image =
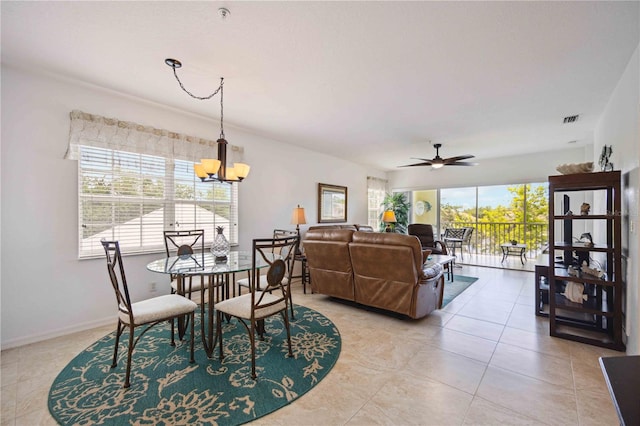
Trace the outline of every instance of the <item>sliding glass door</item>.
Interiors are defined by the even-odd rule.
[[[548,245],[548,192],[546,183],[530,183],[526,184],[502,185],[413,191],[411,195],[412,214],[410,223],[428,223],[433,225],[437,235],[442,235],[446,228],[456,228],[473,227],[470,248],[473,254],[501,255],[500,245],[513,241],[527,245],[528,257],[536,257]]]

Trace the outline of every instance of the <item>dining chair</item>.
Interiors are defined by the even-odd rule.
[[[118,319],[112,364],[110,368],[115,368],[117,364],[119,341],[124,330],[128,328],[129,335],[126,370],[124,388],[130,387],[131,358],[136,345],[142,336],[155,325],[165,321],[171,321],[171,346],[175,346],[174,331],[174,320],[185,315],[189,316],[191,326],[190,331],[190,363],[194,363],[194,313],[197,307],[196,303],[178,294],[172,294],[160,296],[133,303],[131,301],[118,241],[106,241],[101,241],[105,251],[107,262],[107,267],[111,283],[115,293],[118,307]],[[134,339],[134,329],[139,326],[146,326],[142,332]]]
[[[244,326],[248,333],[251,347],[251,371],[252,379],[256,378],[255,360],[256,332],[263,336],[264,331],[264,319],[277,314],[281,315],[287,332],[288,356],[293,357],[291,342],[288,309],[291,302],[290,289],[293,259],[299,240],[297,235],[278,238],[253,240],[251,280],[250,292],[216,303],[217,321],[217,334],[219,341],[220,360],[224,360],[222,321],[224,316],[234,317]],[[261,262],[268,263],[268,269],[262,275],[259,268]],[[255,284],[259,282],[265,283],[261,289]],[[266,277],[265,281],[260,280],[261,275]]]
[[[203,253],[204,251],[204,230],[187,230],[163,231],[166,253],[167,257],[189,255],[193,254],[197,251]],[[180,293],[178,287],[178,276],[174,274],[170,274],[171,284],[171,292],[186,295],[190,299],[192,292],[202,291],[205,287],[203,275],[199,276],[200,280],[194,280],[192,276],[188,276],[188,281],[182,283],[184,287]]]
[[[292,237],[296,236],[299,238],[297,231],[278,229],[274,229],[273,234],[273,238],[276,239],[287,237]],[[250,289],[250,276],[244,278],[237,280],[238,294],[242,293],[241,289],[244,288]],[[261,274],[257,288],[260,289],[264,288],[268,286],[267,277]],[[273,253],[278,254],[282,251],[282,247],[273,247]],[[291,318],[295,319],[291,298],[290,294]],[[291,267],[293,269],[297,256],[295,252],[294,254]],[[298,242],[298,248],[300,243]],[[251,274],[251,271],[248,273]]]

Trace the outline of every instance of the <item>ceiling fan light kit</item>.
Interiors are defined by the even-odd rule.
[[[436,155],[432,160],[421,158],[413,158],[423,161],[421,163],[399,166],[400,167],[430,166],[433,169],[438,169],[444,166],[474,166],[478,164],[476,163],[461,161],[475,157],[472,155],[465,155],[442,159],[439,155],[439,150],[443,145],[439,143],[433,144],[433,145],[436,150]]]

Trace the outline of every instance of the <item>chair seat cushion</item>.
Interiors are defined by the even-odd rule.
[[[190,291],[199,291],[203,288],[201,277],[197,276],[190,280],[188,279],[183,280],[183,286],[185,293]],[[171,288],[177,293],[178,286],[177,279],[171,281]]]
[[[260,280],[259,289],[265,288],[269,285],[268,284],[267,276],[263,274],[260,275]],[[249,278],[245,278],[241,279],[236,281],[236,282],[238,286],[249,288]],[[283,282],[287,282],[288,278],[284,276]]]
[[[215,309],[216,309],[226,314],[245,319],[250,319],[252,306],[251,293],[249,293],[222,301],[215,304]],[[255,310],[257,319],[265,318],[287,308],[286,301],[281,296],[277,296],[269,293],[265,293],[261,303],[264,304],[268,304],[280,300],[280,302],[268,307]],[[256,294],[256,301],[259,297],[259,294]]]
[[[185,315],[195,311],[198,305],[194,302],[182,296],[174,294],[164,295],[134,303],[131,306],[133,313],[134,321],[135,325],[145,324],[164,319],[169,319],[176,316]],[[119,319],[125,324],[129,324],[129,317],[128,312],[119,311]]]
[[[249,284],[250,280],[249,278],[242,278],[244,279],[240,279],[236,282],[238,286],[246,287],[249,288]],[[264,287],[262,286],[267,283],[266,276],[262,275],[260,277],[260,287]]]

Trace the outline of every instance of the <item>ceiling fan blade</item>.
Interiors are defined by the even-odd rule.
[[[457,162],[457,161],[469,159],[475,157],[472,155],[460,155],[462,156],[451,157],[444,160],[446,162]]]
[[[446,166],[477,166],[478,164],[479,163],[463,162],[454,162],[452,163],[445,163]]]
[[[398,166],[399,167],[407,167],[424,166],[431,166],[432,163],[429,161],[425,161],[425,162],[413,164]]]
[[[439,144],[434,144],[434,148],[436,149],[436,156],[432,159],[419,158],[415,157],[410,157],[413,159],[420,160],[423,162],[414,164],[399,166],[398,167],[430,166],[434,169],[438,169],[444,166],[454,165],[461,166],[474,166],[479,163],[474,163],[459,161],[469,159],[475,157],[472,155],[464,155],[442,159],[439,155],[439,148],[443,145]]]

